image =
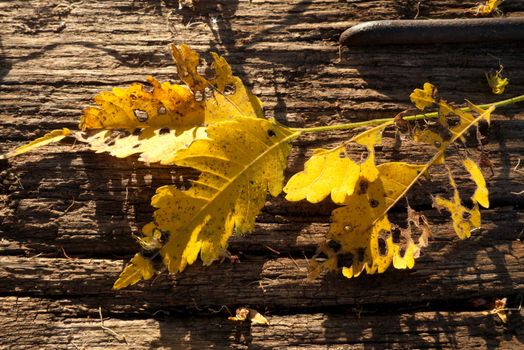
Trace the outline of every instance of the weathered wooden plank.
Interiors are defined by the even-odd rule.
[[[111,308],[102,308],[105,331],[100,321],[96,305],[86,305],[74,300],[50,300],[33,298],[1,297],[0,302],[0,329],[4,330],[0,341],[0,346],[14,349],[35,347],[49,349],[143,349],[202,348],[271,349],[323,349],[327,347],[341,349],[386,348],[425,348],[429,349],[486,348],[520,349],[524,335],[518,321],[523,312],[510,315],[508,324],[504,325],[495,315],[485,315],[481,311],[471,312],[440,311],[430,312],[399,310],[398,314],[366,309],[343,310],[321,313],[267,316],[271,325],[267,327],[228,322],[226,310],[215,315],[203,309],[200,316],[187,317],[172,315],[165,310],[136,319],[121,318],[117,315],[109,314]]]
[[[307,263],[301,252],[310,254],[327,229],[331,204],[286,203],[282,198],[273,199],[259,216],[255,235],[232,241],[232,251],[240,254],[240,265],[193,266],[175,279],[163,275],[152,283],[118,293],[109,290],[124,261],[137,248],[130,235],[151,219],[150,197],[155,187],[178,181],[180,173],[156,166],[149,168],[132,160],[112,160],[107,156],[88,153],[85,148],[64,146],[46,149],[0,165],[18,176],[23,187],[0,196],[0,311],[1,347],[26,348],[191,348],[283,348],[294,347],[379,348],[463,348],[486,347],[519,348],[523,340],[520,314],[509,327],[501,327],[495,319],[467,311],[463,301],[476,297],[514,296],[524,291],[522,232],[522,194],[523,172],[514,166],[523,158],[524,116],[521,105],[498,111],[486,140],[495,173],[489,181],[493,209],[484,211],[483,231],[468,241],[457,241],[446,218],[429,209],[428,192],[446,193],[445,172],[435,171],[432,183],[416,190],[409,203],[426,211],[434,223],[435,239],[413,270],[351,280],[332,275],[307,284],[304,279]],[[406,18],[460,18],[477,0],[399,1],[278,0],[198,1],[196,9],[179,9],[176,1],[0,1],[0,153],[56,127],[75,127],[81,110],[97,92],[143,80],[150,74],[162,80],[175,79],[175,69],[165,47],[170,42],[186,42],[207,57],[210,50],[225,54],[235,73],[241,76],[265,102],[268,114],[291,126],[323,125],[391,116],[408,107],[408,93],[427,79],[437,85],[447,100],[459,101],[467,97],[478,103],[496,100],[485,84],[484,71],[498,67],[500,59],[511,81],[505,97],[524,93],[524,51],[513,43],[403,47],[380,47],[343,49],[339,57],[338,35],[348,26],[364,20]],[[161,319],[147,314],[163,309],[194,311],[199,307],[249,304],[278,313],[299,313],[271,317],[272,328],[234,326],[221,316],[193,317],[188,312]],[[295,144],[288,175],[299,170],[312,148],[327,147],[348,137],[348,132],[304,137]],[[380,156],[421,161],[429,152],[409,144],[399,153],[394,152],[389,138],[378,152]],[[105,324],[126,336],[130,344],[121,343],[98,327],[96,311],[100,305],[115,318]],[[357,318],[339,311],[340,306],[352,307],[376,305],[382,311]],[[501,8],[510,16],[524,16],[524,2],[506,0]],[[467,199],[472,188],[460,170],[457,176]],[[390,305],[416,303],[417,311],[405,312]],[[459,311],[435,311],[450,300]],[[450,158],[451,167],[458,168],[458,158]],[[278,257],[264,246],[282,251]]]
[[[0,293],[6,294],[62,297],[67,296],[97,296],[100,305],[112,305],[122,311],[129,312],[158,307],[190,307],[194,305],[208,305],[212,306],[241,304],[258,305],[275,309],[284,309],[387,302],[405,303],[409,295],[409,302],[416,303],[457,299],[475,296],[506,295],[524,291],[524,273],[522,266],[524,247],[520,241],[486,244],[484,236],[477,240],[446,246],[421,258],[413,271],[390,271],[386,274],[348,280],[339,275],[328,275],[310,282],[306,280],[308,261],[298,256],[270,258],[244,254],[240,264],[226,263],[203,267],[196,264],[174,278],[164,274],[150,283],[145,283],[138,287],[118,292],[111,292],[111,285],[121,270],[124,262],[107,259],[78,259],[4,256],[0,257]]]

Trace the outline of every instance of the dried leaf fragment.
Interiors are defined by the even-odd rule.
[[[498,8],[498,6],[505,0],[486,0],[484,4],[479,4],[475,7],[472,9],[476,16],[487,16],[493,13],[501,13],[501,12]]]
[[[485,73],[488,84],[494,94],[502,94],[509,83],[509,79],[505,77],[502,76],[503,66],[500,66],[500,69],[494,72],[486,73]]]
[[[129,264],[125,268],[122,272],[117,280],[113,285],[113,289],[118,290],[126,287],[130,285],[134,285],[141,280],[148,280],[152,278],[154,274],[154,270],[150,260],[144,257],[138,252],[131,260]]]
[[[269,321],[262,315],[257,311],[253,309],[243,307],[237,309],[235,316],[228,317],[228,320],[235,321],[243,322],[249,319],[252,325],[260,325],[269,326]]]

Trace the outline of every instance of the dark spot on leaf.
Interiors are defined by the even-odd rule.
[[[131,133],[135,136],[139,136],[141,134],[142,130],[141,128],[137,128]]]
[[[370,206],[373,208],[374,208],[378,207],[379,203],[376,199],[371,199],[369,202]]]
[[[361,180],[359,183],[359,190],[358,194],[365,194],[367,192],[368,186],[368,182],[365,180]]]
[[[137,96],[134,94],[130,94],[130,99],[135,100],[137,99]]]
[[[441,147],[441,143],[439,141],[435,141],[434,144],[434,145],[436,148],[440,148]]]
[[[268,136],[272,137],[277,135],[276,134],[272,129],[270,129],[268,130],[267,131]]]
[[[135,149],[141,146],[139,145],[141,144],[136,144],[131,148]]]
[[[465,220],[469,220],[471,217],[471,216],[470,212],[466,211],[464,211],[462,217],[463,215],[463,219]]]
[[[159,135],[162,135],[170,133],[170,129],[168,128],[161,128],[159,131]]]
[[[340,250],[341,246],[341,244],[334,240],[329,240],[327,244],[329,248],[334,249],[332,250],[336,251]]]
[[[344,152],[340,152],[339,154],[339,158],[345,158],[346,156]]]

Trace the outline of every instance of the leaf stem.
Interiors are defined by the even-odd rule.
[[[319,132],[350,129],[367,126],[379,125],[387,122],[392,123],[395,118],[384,118],[380,119],[375,119],[366,121],[343,124],[316,127],[304,128],[289,128],[292,130],[302,133]],[[499,107],[508,105],[524,101],[524,94],[516,97],[492,103],[480,105],[477,107],[484,108],[488,108],[492,106]],[[429,113],[424,113],[402,117],[403,120],[409,121],[433,118],[438,117],[438,112],[433,112]],[[459,109],[466,112],[472,110],[468,107],[464,107]]]

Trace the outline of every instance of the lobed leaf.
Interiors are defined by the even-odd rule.
[[[286,193],[286,199],[290,201],[297,201],[305,199],[312,203],[317,203],[323,200],[330,194],[333,201],[338,204],[344,203],[347,197],[353,194],[358,179],[362,177],[370,181],[374,181],[378,175],[378,171],[375,165],[375,158],[374,145],[381,143],[381,131],[390,124],[387,123],[365,131],[352,138],[348,143],[353,141],[366,147],[368,151],[368,155],[364,162],[358,164],[350,159],[345,149],[345,144],[330,150],[320,149],[315,150],[312,156],[305,164],[304,171],[298,173],[291,177],[284,189]]]
[[[409,96],[411,100],[415,105],[418,109],[423,110],[437,102],[434,97],[435,93],[436,95],[436,90],[435,86],[429,83],[425,83],[423,86],[423,89],[415,89]]]
[[[130,285],[134,285],[141,280],[148,280],[152,278],[154,274],[154,270],[150,260],[144,257],[138,252],[131,260],[129,264],[125,268],[113,285],[113,289],[117,289],[116,290],[124,288]]]
[[[253,230],[255,219],[265,202],[267,192],[276,197],[281,192],[283,185],[283,174],[290,149],[289,142],[300,134],[271,121],[248,118],[240,118],[209,126],[207,131],[208,137],[195,140],[189,148],[178,152],[174,160],[175,164],[194,168],[201,171],[201,175],[188,190],[183,191],[172,186],[164,186],[158,189],[152,200],[152,205],[157,208],[154,214],[154,220],[143,228],[144,237],[153,237],[158,231],[169,238],[160,251],[164,263],[172,273],[179,272],[196,260],[199,254],[204,265],[208,265],[224,255],[228,238],[232,235],[235,228],[238,233],[245,233]]]

